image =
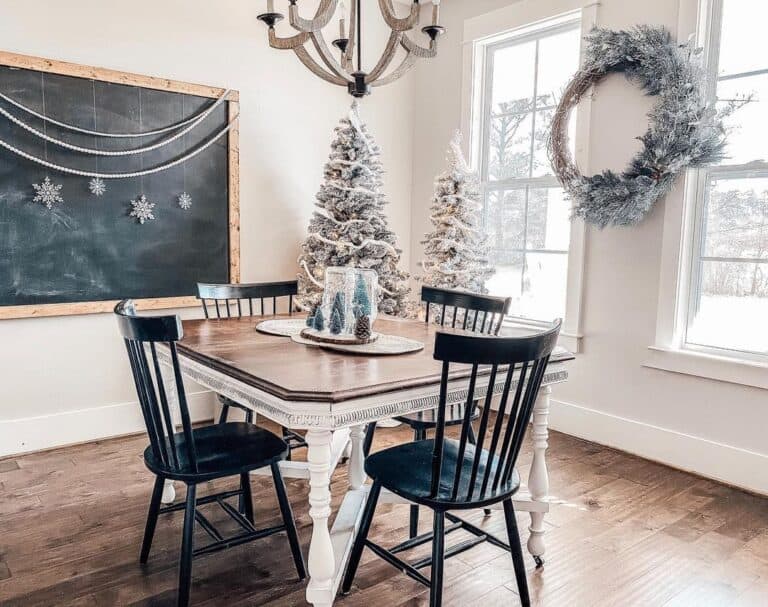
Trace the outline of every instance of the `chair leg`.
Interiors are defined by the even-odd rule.
[[[187,485],[187,490],[185,512],[183,527],[182,545],[179,566],[179,577],[178,598],[177,603],[178,607],[186,607],[189,605],[191,589],[191,579],[193,544],[196,501],[196,484]]]
[[[247,410],[245,415],[245,419],[246,423],[251,424],[253,423],[254,414],[252,410]]]
[[[229,405],[223,403],[222,408],[218,422],[219,424],[226,423],[227,421],[229,409]]]
[[[287,428],[283,426],[281,426],[282,438],[287,441],[287,437],[289,437],[289,432]],[[291,456],[290,441],[289,444],[289,450],[286,458],[289,462],[291,460]]]
[[[507,499],[503,503],[509,542],[515,571],[519,594],[523,607],[530,607],[530,601],[523,555],[514,509],[511,499]]]
[[[409,538],[415,538],[418,534],[419,507],[417,505],[410,505],[409,522]],[[426,440],[426,429],[414,429],[414,441]]]
[[[434,532],[432,552],[431,582],[430,595],[430,607],[440,607],[442,604],[443,579],[445,544],[445,512],[434,511]]]
[[[140,563],[144,564],[147,562],[151,547],[158,517],[164,485],[164,478],[157,476],[155,482],[151,498],[140,555]]]
[[[253,501],[250,480],[250,474],[246,472],[240,474],[241,497],[242,508],[241,512],[245,517],[248,520],[253,524],[254,522]]]
[[[468,436],[467,438],[469,443],[473,445],[476,445],[477,441],[475,432],[473,427],[471,423],[468,426]]]
[[[381,485],[376,481],[374,481],[370,490],[358,532],[353,545],[347,567],[342,584],[341,590],[343,594],[348,593],[351,588],[362,554],[379,497],[381,489]]]
[[[273,463],[271,467],[276,491],[280,508],[294,561],[297,572],[300,580],[306,579],[306,569],[291,508],[286,492],[285,487],[278,463]]]
[[[374,434],[376,427],[376,422],[371,422],[367,424],[363,445],[363,452],[366,457],[369,455],[373,440]]]

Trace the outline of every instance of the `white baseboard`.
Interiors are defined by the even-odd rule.
[[[138,401],[129,402],[25,418],[6,420],[0,420],[0,457],[86,442],[118,436],[144,432],[145,428]],[[211,391],[187,392],[187,398],[191,417],[194,422],[212,419],[215,405],[215,396]]]
[[[624,451],[680,469],[764,495],[768,495],[768,455],[758,453],[700,438],[565,402],[551,399],[550,428]]]

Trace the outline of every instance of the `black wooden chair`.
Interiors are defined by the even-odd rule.
[[[437,314],[439,325],[468,330],[481,334],[497,335],[511,304],[511,299],[425,286],[421,289],[421,301],[426,303],[425,319],[428,324],[432,314]],[[427,431],[436,428],[436,410],[433,409],[394,417],[414,430],[414,440],[418,441],[427,439]],[[462,424],[465,413],[463,403],[456,403],[448,406],[445,413],[446,425],[450,426]],[[414,505],[411,509],[409,535],[414,538],[418,533],[418,506]],[[368,425],[363,447],[365,455],[369,454],[376,426],[374,421]],[[471,420],[475,421],[480,416],[476,403],[471,403]],[[474,431],[471,424],[468,429],[470,442],[475,443]]]
[[[242,284],[210,284],[198,283],[198,297],[201,301],[206,318],[226,318],[263,315],[268,313],[270,299],[272,315],[278,312],[278,297],[288,297],[287,313],[292,314],[294,310],[293,299],[298,292],[298,281],[281,281],[283,282]],[[246,422],[253,423],[253,410],[221,395],[217,395],[222,405],[219,423],[226,423],[230,408],[234,407],[245,411]],[[291,450],[307,446],[303,436],[284,427],[282,429],[283,439],[288,443]]]
[[[130,302],[122,301],[115,308],[120,331],[125,341],[142,412],[150,442],[144,453],[145,464],[156,476],[140,556],[141,564],[147,562],[159,514],[181,510],[185,511],[179,571],[178,606],[187,606],[190,598],[192,558],[286,531],[299,579],[305,579],[306,572],[293,517],[278,463],[287,457],[289,449],[285,441],[264,429],[245,423],[226,423],[192,429],[191,422],[177,356],[176,343],[184,335],[180,321],[176,316],[137,317]],[[267,466],[271,468],[283,521],[282,525],[261,529],[255,529],[249,472]],[[176,433],[158,355],[157,344],[167,347],[174,373],[182,431]],[[214,502],[218,504],[243,531],[226,539],[197,507]],[[239,476],[240,488],[197,498],[197,484],[232,476]],[[165,479],[183,482],[186,486],[186,503],[160,507]],[[193,548],[194,521],[214,540],[205,546]],[[225,500],[236,496],[241,498],[245,507],[244,515]]]
[[[438,607],[442,601],[444,559],[462,552],[483,541],[488,541],[511,552],[521,601],[524,606],[530,605],[524,562],[512,499],[521,484],[515,466],[542,379],[560,330],[560,320],[551,329],[536,335],[518,338],[441,333],[436,336],[434,358],[443,362],[435,438],[402,444],[373,454],[366,459],[365,470],[373,481],[342,585],[342,593],[349,592],[365,546],[376,554],[415,580],[430,587],[430,607]],[[434,511],[434,531],[408,540],[391,549],[386,549],[367,538],[378,499],[383,488]],[[446,438],[448,400],[447,391],[451,363],[472,364],[459,440]],[[508,544],[449,512],[488,506],[502,501],[506,520]],[[506,373],[495,422],[490,420],[492,390],[475,390],[481,364],[489,375],[489,385],[494,385],[499,374]],[[485,397],[475,445],[469,441],[472,401],[479,397]],[[432,555],[410,563],[399,558],[396,554],[432,541]],[[445,534],[462,528],[476,537],[445,550]],[[426,578],[420,570],[431,565],[431,579]],[[446,518],[452,525],[446,529]]]

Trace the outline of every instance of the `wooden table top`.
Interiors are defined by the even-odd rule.
[[[381,317],[376,320],[375,329],[378,333],[397,335],[424,342],[425,347],[422,351],[399,355],[371,356],[348,354],[295,343],[290,338],[261,333],[254,328],[264,320],[272,318],[288,318],[287,314],[267,317],[250,317],[221,319],[183,320],[184,338],[178,345],[179,353],[284,400],[336,402],[399,390],[440,384],[441,362],[433,359],[433,343],[438,327],[423,322]],[[551,361],[558,362],[573,359],[572,355],[564,351],[554,354]],[[468,373],[468,368],[456,365],[451,378],[460,378]]]

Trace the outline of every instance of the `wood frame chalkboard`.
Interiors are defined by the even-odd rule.
[[[0,66],[25,69],[104,82],[217,99],[226,91],[222,88],[189,83],[119,71],[0,51]],[[229,282],[236,283],[240,281],[239,157],[239,135],[238,122],[234,122],[228,134],[228,202]],[[0,319],[23,318],[110,312],[116,304],[115,300],[103,301],[86,301],[82,302],[0,306]],[[157,309],[196,306],[200,303],[194,295],[189,296],[148,298],[135,300],[139,309]],[[234,118],[239,112],[239,92],[230,90],[227,100],[229,119]]]

